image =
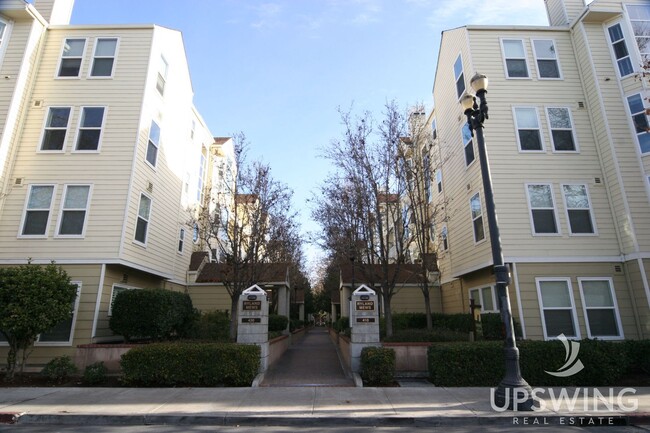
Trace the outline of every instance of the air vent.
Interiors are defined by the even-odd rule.
[[[152,182],[148,182],[147,189],[148,192],[152,193],[153,191],[154,186]]]
[[[15,178],[14,182],[14,186],[22,186],[24,183],[24,178]]]
[[[466,186],[467,190],[470,191],[471,189],[471,184],[468,183]]]
[[[579,101],[578,104],[578,109],[584,109],[585,107],[585,105],[583,101]]]
[[[598,185],[602,184],[602,179],[599,177],[595,177],[594,180],[594,184]]]
[[[614,267],[614,271],[617,273],[622,273],[622,266],[620,265],[615,265]]]
[[[128,274],[124,273],[122,278],[121,283],[126,284],[128,283]]]
[[[32,107],[35,108],[42,108],[44,103],[44,101],[42,100],[34,100],[33,103]]]

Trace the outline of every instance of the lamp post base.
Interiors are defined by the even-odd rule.
[[[534,410],[534,401],[532,397],[532,389],[528,383],[523,379],[520,373],[519,362],[519,350],[515,347],[504,347],[506,374],[496,390],[494,397],[494,402],[498,407],[516,411],[530,411]]]

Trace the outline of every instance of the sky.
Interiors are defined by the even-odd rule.
[[[294,191],[294,206],[300,213],[304,233],[319,230],[310,217],[311,211],[307,202],[330,170],[329,163],[319,156],[332,140],[341,137],[342,130],[338,108],[360,112],[368,110],[380,118],[385,102],[395,100],[402,108],[422,103],[429,109],[433,107],[432,88],[441,34],[443,30],[471,24],[549,25],[543,0],[493,0],[480,2],[465,0],[101,0],[75,0],[71,24],[155,24],[182,31],[195,94],[194,103],[214,136],[228,136],[243,131],[250,142],[250,157],[268,162],[274,176]],[[321,255],[315,246],[305,246],[309,267]]]

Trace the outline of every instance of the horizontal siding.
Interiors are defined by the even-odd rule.
[[[203,312],[207,312],[219,310],[223,311],[224,310],[230,311],[231,305],[231,299],[225,287],[217,285],[208,286],[190,285],[187,290],[192,300],[194,307]]]
[[[442,284],[441,288],[442,308],[442,312],[446,314],[450,314],[466,312],[465,306],[468,296],[463,293],[461,281],[459,280],[455,280],[448,283]]]
[[[423,291],[418,287],[404,287],[397,290],[391,301],[391,308],[393,313],[412,312],[422,313],[426,312]],[[432,287],[430,290],[430,306],[432,312],[440,312],[442,309],[442,303],[440,295],[440,290],[436,287]]]

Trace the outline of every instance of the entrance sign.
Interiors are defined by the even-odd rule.
[[[256,284],[243,291],[239,298],[238,307],[238,321],[237,343],[246,344],[255,344],[260,346],[260,372],[266,371],[268,364],[269,347],[268,336],[268,313],[269,307],[267,293]]]
[[[252,300],[254,301],[248,300],[244,300],[243,303],[243,310],[248,311],[254,311],[261,310],[262,301],[260,300]]]
[[[365,285],[362,285],[353,292],[351,298],[350,318],[351,334],[351,342],[350,346],[351,356],[351,369],[356,372],[360,372],[360,364],[361,352],[364,347],[373,346],[380,346],[379,331],[379,322],[378,299],[376,292]]]

